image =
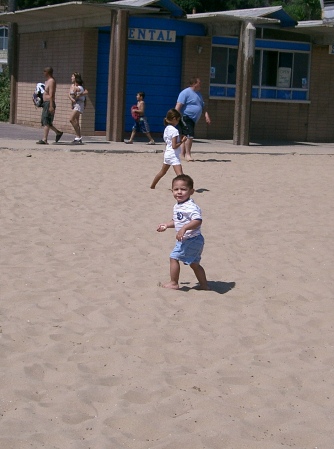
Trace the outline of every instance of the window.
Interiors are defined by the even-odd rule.
[[[252,94],[253,98],[279,100],[291,100],[306,101],[309,97],[309,68],[311,47],[310,43],[256,39],[256,45],[253,68],[253,83]],[[214,37],[212,44],[211,73],[210,86],[210,97],[218,97],[235,98],[237,56],[238,50],[238,38],[224,37]]]
[[[8,28],[3,26],[0,26],[0,50],[8,50]]]

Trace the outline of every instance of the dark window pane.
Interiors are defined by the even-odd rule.
[[[259,84],[260,74],[260,70],[261,52],[258,50],[256,50],[255,53],[253,68],[253,77],[252,82],[253,86],[258,86]]]
[[[275,87],[276,86],[277,74],[278,56],[278,52],[272,51],[263,51],[263,56],[262,79],[262,85],[265,86],[271,86]]]
[[[295,53],[294,57],[293,72],[293,78],[292,87],[297,88],[307,88],[308,86],[308,73],[309,55],[307,54],[299,53]]]
[[[226,84],[227,76],[227,68],[228,48],[220,47],[212,47],[211,74],[211,83],[218,84]]]
[[[228,71],[228,84],[231,84],[235,85],[236,83],[236,79],[237,61],[238,51],[239,50],[230,48],[229,51]]]
[[[294,54],[290,53],[281,52],[279,55],[279,67],[285,67],[292,68],[293,55]]]

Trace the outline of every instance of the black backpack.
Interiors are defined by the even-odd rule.
[[[36,107],[42,107],[43,105],[43,94],[45,90],[45,84],[41,83],[37,83],[35,90],[32,96],[32,98],[33,102]]]

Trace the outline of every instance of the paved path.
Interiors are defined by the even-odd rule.
[[[161,138],[156,140],[157,144],[154,146],[147,146],[145,138],[137,141],[132,145],[127,145],[122,142],[107,142],[105,137],[89,136],[84,136],[84,145],[71,145],[74,135],[65,133],[58,144],[50,142],[48,146],[37,145],[36,141],[40,139],[42,135],[42,128],[35,128],[19,125],[0,122],[0,149],[20,150],[18,149],[36,150],[71,151],[129,153],[143,153],[162,152],[164,148],[164,144]],[[194,154],[263,154],[282,155],[286,154],[325,155],[334,155],[334,143],[289,142],[253,142],[248,146],[235,146],[231,140],[219,140],[195,139],[192,152]],[[53,139],[54,134],[50,131],[50,135]]]

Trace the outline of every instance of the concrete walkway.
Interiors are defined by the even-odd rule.
[[[114,153],[149,153],[162,152],[164,148],[164,143],[162,138],[157,138],[155,147],[146,145],[147,139],[143,138],[138,139],[133,145],[127,145],[122,142],[112,142],[106,141],[106,137],[88,136],[83,137],[84,145],[75,145],[71,143],[74,137],[72,134],[64,134],[60,142],[56,143],[52,142],[55,133],[50,132],[51,139],[48,146],[39,145],[35,142],[42,137],[43,133],[42,128],[36,128],[0,122],[0,149],[19,150],[25,149],[30,151],[37,150],[81,152]],[[277,155],[294,154],[317,155],[334,155],[334,143],[294,142],[253,142],[248,146],[235,146],[231,140],[220,140],[194,139],[192,154],[262,154]]]

